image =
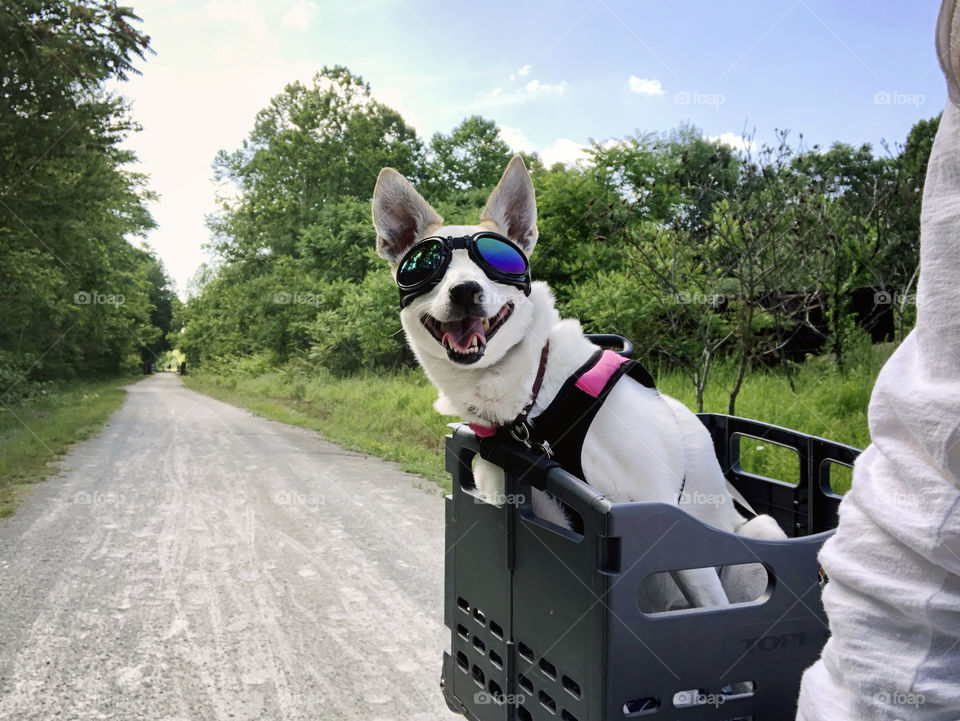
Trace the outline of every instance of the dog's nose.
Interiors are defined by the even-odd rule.
[[[451,303],[468,311],[483,304],[483,290],[480,284],[473,281],[458,284],[450,288],[449,295]]]

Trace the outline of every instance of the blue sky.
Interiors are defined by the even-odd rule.
[[[689,120],[709,135],[736,143],[743,130],[756,131],[756,142],[772,142],[776,127],[802,133],[807,143],[859,143],[902,142],[915,121],[936,115],[944,105],[945,89],[932,46],[937,0],[898,1],[750,0],[734,3],[606,0],[472,3],[431,0],[359,0],[350,3],[315,0],[131,0],[157,53],[139,66],[144,74],[118,88],[131,99],[144,131],[131,140],[162,199],[152,209],[160,227],[149,237],[182,291],[204,257],[200,247],[207,238],[202,216],[215,206],[210,164],[218,148],[235,149],[252,126],[254,114],[289,81],[308,78],[323,65],[343,64],[364,77],[378,98],[399,110],[424,138],[450,129],[474,112],[495,120],[513,148],[541,151],[548,160],[573,161],[587,142],[669,129]]]

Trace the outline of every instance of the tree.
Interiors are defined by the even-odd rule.
[[[389,165],[414,178],[422,163],[422,143],[397,112],[373,99],[369,85],[344,67],[324,68],[316,74],[310,87],[294,81],[257,114],[253,130],[239,149],[231,153],[220,151],[214,162],[215,178],[233,184],[239,196],[221,203],[221,211],[207,221],[214,235],[213,250],[225,260],[250,261],[268,256],[296,255],[302,230],[319,222],[324,206],[345,197],[370,198],[380,168]]]
[[[513,153],[499,135],[499,130],[495,122],[474,114],[463,121],[447,135],[435,133],[430,142],[430,155],[426,166],[423,189],[431,199],[443,200],[453,195],[474,189],[492,189],[498,181]]]
[[[157,331],[150,323],[151,302],[143,255],[127,241],[154,226],[144,203],[150,196],[143,176],[128,169],[135,156],[119,147],[125,135],[137,131],[122,100],[104,92],[103,83],[110,78],[125,79],[149,49],[149,39],[131,25],[138,20],[131,11],[104,0],[20,0],[0,9],[0,226],[0,375],[13,383],[1,390],[8,391],[23,381],[68,377],[89,372],[118,372],[135,364],[140,345],[152,341]]]

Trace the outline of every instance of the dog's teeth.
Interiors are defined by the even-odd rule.
[[[489,319],[488,318],[484,318],[482,322],[482,325],[485,332],[488,332],[490,328],[491,324]]]

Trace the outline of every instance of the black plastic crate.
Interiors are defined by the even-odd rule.
[[[851,466],[859,450],[782,428],[730,416],[702,414],[728,478],[758,512],[772,514],[791,538],[778,542],[748,540],[704,525],[676,506],[658,503],[613,503],[550,461],[509,448],[497,447],[488,459],[506,469],[506,503],[498,507],[477,499],[470,466],[480,447],[469,427],[459,424],[447,438],[447,468],[453,479],[453,492],[446,500],[445,624],[451,629],[451,647],[444,655],[442,686],[449,707],[475,721],[510,720],[612,721],[633,718],[651,719],[780,721],[793,718],[802,671],[817,658],[829,632],[821,603],[817,553],[836,525],[840,497],[830,489],[830,463]],[[720,609],[691,609],[645,615],[637,605],[637,588],[646,575],[660,571],[759,562],[765,563],[772,582],[764,599]],[[741,435],[794,449],[800,460],[799,483],[794,484],[744,473],[738,461]],[[532,515],[530,486],[550,491],[580,518],[583,533],[560,528]]]

